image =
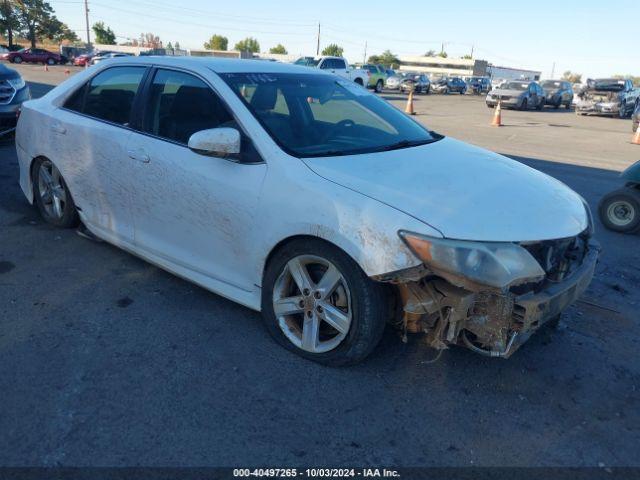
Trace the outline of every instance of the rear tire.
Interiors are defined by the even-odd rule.
[[[14,56],[12,60],[13,63],[19,64],[23,62],[23,60],[21,56]]]
[[[39,158],[34,161],[32,169],[32,176],[34,200],[41,215],[46,222],[60,228],[69,228],[77,226],[79,222],[79,217],[74,203],[66,183],[59,171],[51,161],[45,158]]]
[[[632,233],[640,231],[640,192],[632,188],[623,188],[605,195],[601,201],[598,210],[600,219],[606,228],[621,233]]]
[[[528,110],[528,100],[525,98],[524,98],[520,106],[520,110]]]
[[[304,238],[289,243],[274,254],[267,265],[263,281],[262,298],[262,311],[267,329],[276,342],[285,348],[307,359],[329,366],[340,366],[358,363],[368,356],[380,340],[390,311],[387,287],[368,278],[355,261],[340,249],[320,239]],[[332,318],[340,320],[333,325],[326,320]],[[326,280],[327,276],[337,280]],[[324,289],[323,285],[334,285]]]
[[[355,79],[355,83],[361,86],[364,86],[364,84],[362,80],[363,79],[357,78]]]
[[[377,93],[381,93],[383,90],[383,84],[382,80],[378,80],[375,86],[375,92]]]
[[[50,66],[55,65],[56,63],[56,61],[52,58],[48,58],[46,61],[46,63]]]

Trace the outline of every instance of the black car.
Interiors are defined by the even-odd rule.
[[[546,105],[551,106],[557,109],[564,105],[566,109],[570,109],[573,101],[574,94],[572,86],[568,81],[560,80],[545,80],[541,85],[544,91],[545,91]]]
[[[442,78],[432,84],[432,88],[434,92],[441,93],[458,93],[462,94],[466,93],[467,89],[467,84],[461,78],[457,77],[445,77],[447,78]]]
[[[30,91],[24,80],[17,71],[0,64],[0,132],[4,132],[8,129],[15,127],[17,120],[17,115],[21,105],[25,101],[31,99]]]
[[[404,92],[415,91],[413,92],[418,93],[429,94],[431,87],[431,83],[429,79],[426,75],[417,73],[407,73],[403,75],[403,79],[400,83],[399,88],[400,92]]]

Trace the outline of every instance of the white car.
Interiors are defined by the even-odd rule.
[[[592,220],[583,199],[559,181],[508,158],[433,133],[388,103],[347,80],[324,72],[280,63],[212,58],[135,57],[115,59],[73,76],[41,98],[24,103],[16,134],[21,189],[49,223],[66,228],[82,223],[94,235],[205,288],[263,313],[268,330],[279,343],[309,359],[331,365],[351,364],[365,358],[378,342],[388,320],[406,331],[425,332],[428,344],[438,349],[460,344],[485,355],[506,357],[545,321],[552,320],[581,294],[591,280],[599,248],[591,240]]]

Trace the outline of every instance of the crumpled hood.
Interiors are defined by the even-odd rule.
[[[448,138],[419,147],[370,154],[304,159],[305,163],[320,176],[398,209],[437,229],[447,238],[484,241],[537,241],[575,236],[587,228],[588,219],[581,197],[558,180],[504,156]]]

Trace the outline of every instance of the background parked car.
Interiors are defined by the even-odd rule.
[[[521,81],[510,81],[502,86],[491,91],[486,98],[486,103],[489,108],[494,108],[500,99],[502,108],[511,108],[525,110],[533,108],[540,110],[544,107],[546,101],[544,91],[540,85],[535,82]]]
[[[65,56],[39,48],[27,48],[16,51],[5,53],[0,56],[1,59],[14,63],[20,63],[24,62],[35,63],[41,63],[50,65],[66,63],[68,60]]]
[[[408,72],[403,74],[402,80],[399,85],[399,89],[401,93],[413,91],[416,93],[429,94],[431,87],[431,83],[429,79],[425,74],[421,74],[416,72]]]
[[[94,65],[102,61],[112,58],[124,57],[128,56],[132,56],[132,54],[120,52],[110,52],[106,53],[102,52],[101,53],[91,58],[90,65]]]
[[[322,56],[318,57],[302,57],[295,61],[293,64],[322,69],[352,81],[362,86],[366,86],[369,81],[369,72],[363,69],[355,68],[351,67],[344,57],[326,56]]]
[[[568,81],[560,80],[545,80],[541,85],[544,91],[545,91],[546,105],[551,106],[557,109],[564,105],[566,109],[570,109],[573,101],[574,93],[572,86]]]
[[[437,81],[432,83],[432,90],[436,93],[442,93],[446,94],[451,93],[458,93],[462,94],[466,93],[467,89],[467,85],[461,78],[457,77],[443,77]]]
[[[4,65],[0,64],[0,131],[3,131],[16,125],[17,119],[17,113],[23,102],[31,98],[30,90],[23,79],[17,71]]]
[[[634,108],[636,101],[640,95],[640,89],[635,89],[631,80],[627,79],[621,79],[609,78],[590,80],[587,83],[587,88],[580,94],[580,100],[576,105],[576,113],[580,115],[597,115],[618,116],[621,118],[626,118],[630,116]]]
[[[361,68],[369,72],[369,81],[367,85],[369,88],[373,88],[377,93],[381,93],[384,87],[387,76],[385,68],[383,66],[371,64],[364,64]]]
[[[489,77],[481,76],[471,76],[466,81],[468,87],[468,91],[470,91],[475,94],[487,93],[492,90],[491,82]]]
[[[84,66],[91,63],[92,58],[99,54],[96,52],[88,52],[90,53],[86,53],[78,55],[73,59],[73,65],[78,66]]]

